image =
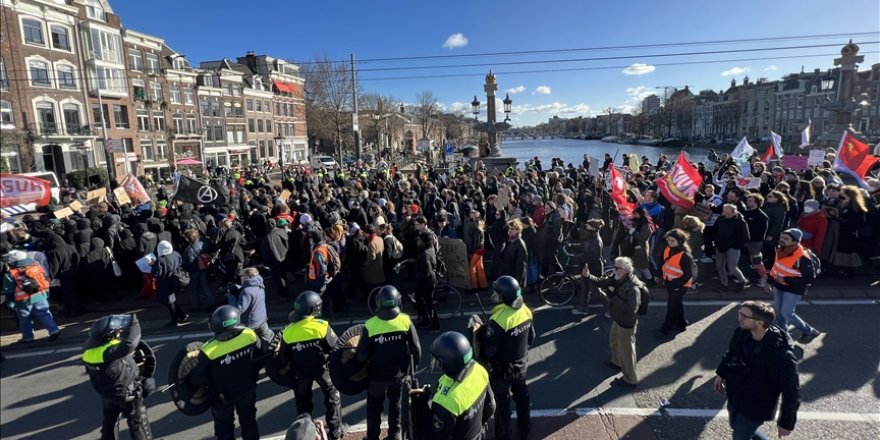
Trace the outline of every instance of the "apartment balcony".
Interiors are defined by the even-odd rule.
[[[45,138],[53,137],[54,138],[63,137],[67,138],[72,137],[92,137],[97,136],[97,129],[88,125],[83,125],[65,124],[44,122],[30,125],[27,130],[34,136]]]
[[[203,129],[199,128],[194,129],[186,128],[171,128],[172,135],[176,138],[200,138],[203,134]]]

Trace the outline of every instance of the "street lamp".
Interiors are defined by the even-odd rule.
[[[275,145],[278,152],[278,163],[279,167],[282,171],[282,178],[283,176],[283,165],[284,157],[282,149],[282,143],[284,138],[280,136],[276,136],[274,139]]]
[[[480,101],[476,98],[478,97],[474,96],[474,100],[471,102],[472,110],[475,120],[478,120],[478,116],[480,111]]]
[[[510,121],[509,115],[511,111],[512,100],[509,97],[509,93],[508,93],[503,101],[503,106],[504,112],[506,116],[504,121],[502,122],[506,122]]]

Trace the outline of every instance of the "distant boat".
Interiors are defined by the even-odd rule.
[[[657,139],[649,138],[638,139],[637,143],[641,145],[652,146],[656,146],[660,145],[661,141],[661,140]]]
[[[608,136],[601,138],[601,141],[604,142],[616,142],[620,139],[619,138],[618,136]]]

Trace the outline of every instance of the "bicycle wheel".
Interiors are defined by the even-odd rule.
[[[576,279],[567,274],[561,272],[551,275],[543,280],[540,286],[540,295],[543,301],[547,304],[555,307],[562,306],[570,302],[573,298],[578,288]]]
[[[371,316],[375,316],[377,309],[377,303],[376,298],[379,292],[383,286],[379,286],[372,289],[368,295],[367,302],[368,308]]]
[[[446,282],[441,281],[437,286],[432,293],[432,297],[435,310],[439,319],[446,320],[451,318],[457,315],[461,308],[462,302],[461,294],[458,289]]]

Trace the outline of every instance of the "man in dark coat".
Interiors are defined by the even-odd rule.
[[[520,286],[526,285],[528,262],[528,251],[521,237],[523,226],[519,219],[513,219],[507,223],[507,239],[503,244],[498,254],[499,258],[494,262],[493,273],[493,279],[506,275],[513,277],[520,283]]]
[[[284,219],[279,220],[277,225],[275,219],[268,219],[267,224],[269,229],[265,236],[260,240],[260,256],[265,265],[269,267],[274,286],[278,295],[285,299],[289,298],[289,294],[287,290],[287,280],[286,276],[287,268],[285,262],[289,249],[289,244],[288,221]]]

